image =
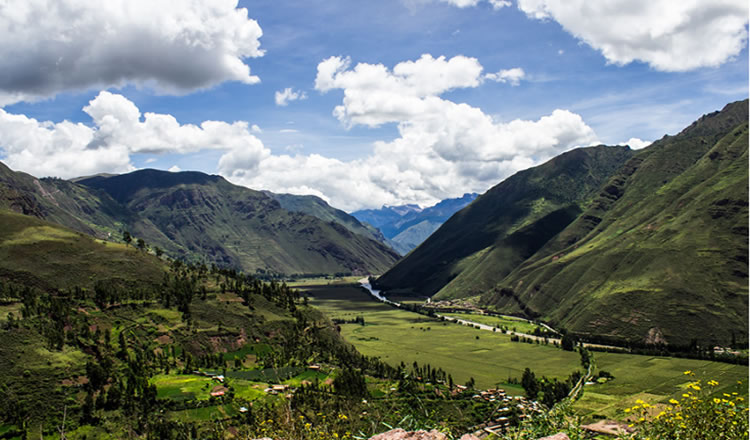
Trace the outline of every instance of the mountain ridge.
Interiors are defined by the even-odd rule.
[[[475,193],[466,193],[462,197],[443,200],[432,206],[424,208],[414,205],[384,206],[379,209],[372,209],[353,212],[351,215],[362,221],[367,222],[379,229],[393,248],[403,255],[407,254],[419,245],[456,212],[472,202],[479,195]]]
[[[156,170],[141,170],[127,174],[76,179],[78,183],[53,178],[37,179],[27,174],[14,172],[4,165],[0,169],[0,206],[48,220],[100,238],[119,238],[124,230],[177,258],[238,268],[253,273],[290,274],[351,273],[362,274],[383,272],[399,257],[384,245],[338,225],[328,223],[306,214],[287,211],[275,200],[260,192],[231,184],[221,177],[197,172],[174,173]]]

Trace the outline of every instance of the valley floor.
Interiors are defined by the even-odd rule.
[[[340,322],[352,322],[360,316],[365,323],[340,323],[341,334],[363,354],[379,357],[391,365],[419,363],[441,368],[453,376],[457,384],[474,378],[478,388],[501,387],[512,393],[522,394],[523,390],[518,384],[525,368],[529,368],[539,376],[562,379],[581,367],[579,355],[539,341],[531,343],[513,342],[510,335],[499,332],[489,332],[407,311],[378,302],[356,284],[346,285],[322,285],[301,287],[311,296],[310,303]],[[583,397],[576,404],[576,411],[590,419],[608,418],[627,419],[625,409],[634,405],[638,399],[654,404],[665,403],[672,398],[679,398],[693,379],[685,375],[684,371],[691,371],[702,380],[716,380],[719,384],[712,390],[717,394],[736,392],[744,396],[748,395],[748,367],[709,361],[618,353],[595,352],[594,357],[597,370],[610,372],[615,378],[606,382],[587,385]]]

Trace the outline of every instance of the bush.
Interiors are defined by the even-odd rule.
[[[716,380],[710,380],[703,384],[700,379],[690,383],[681,400],[670,399],[668,405],[654,416],[654,407],[640,400],[631,408],[626,409],[634,422],[631,426],[637,426],[639,432],[634,439],[688,439],[692,440],[735,439],[746,439],[748,435],[748,410],[745,400],[736,392],[715,394],[715,389],[719,384]],[[685,375],[693,376],[692,372],[686,370]]]

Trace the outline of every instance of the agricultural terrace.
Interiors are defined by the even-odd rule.
[[[564,351],[551,345],[511,342],[510,335],[478,330],[471,327],[445,322],[422,315],[395,308],[378,302],[358,286],[326,286],[309,286],[304,289],[311,296],[310,303],[335,319],[348,322],[362,316],[366,324],[346,323],[341,325],[341,334],[361,352],[367,355],[376,356],[393,365],[403,362],[408,365],[416,362],[442,369],[453,376],[456,383],[462,383],[473,377],[478,388],[490,388],[499,385],[520,395],[524,391],[518,386],[507,385],[508,378],[520,379],[525,368],[531,368],[537,375],[563,379],[581,366],[578,353]],[[594,352],[596,368],[610,372],[615,379],[605,383],[586,386],[583,398],[575,406],[582,415],[623,419],[626,415],[623,411],[639,399],[653,403],[666,402],[671,398],[680,398],[690,380],[682,373],[691,370],[699,377],[719,381],[716,393],[735,392],[747,396],[748,367],[697,360],[612,353]],[[474,321],[479,315],[470,315]]]

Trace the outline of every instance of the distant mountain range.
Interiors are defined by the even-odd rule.
[[[367,236],[356,233],[336,222],[325,221],[310,215],[284,209],[278,201],[264,193],[231,184],[221,177],[195,172],[172,173],[154,170],[142,170],[122,175],[102,175],[68,181],[57,179],[37,179],[24,173],[14,172],[0,163],[0,206],[20,213],[37,217],[101,238],[119,239],[125,230],[153,246],[157,246],[173,257],[233,267],[252,273],[263,272],[290,274],[347,273],[382,273],[398,259],[398,255],[385,245]]]
[[[490,190],[455,215],[423,243],[378,280],[379,288],[441,299],[473,297],[479,303],[499,311],[538,317],[577,334],[638,342],[689,344],[692,340],[727,345],[734,339],[748,340],[748,100],[727,105],[722,111],[706,115],[675,136],[666,136],[646,149],[634,152],[626,147],[592,147],[569,151],[540,166],[517,173]]]
[[[387,240],[383,234],[375,227],[368,223],[359,221],[358,219],[347,213],[331,206],[322,199],[316,196],[308,195],[277,194],[269,191],[261,191],[265,194],[279,202],[282,208],[292,212],[298,212],[310,215],[327,222],[335,222],[340,224],[354,233],[370,238],[379,242],[387,244]]]
[[[443,200],[434,206],[423,209],[416,205],[386,206],[382,208],[356,211],[351,214],[359,220],[370,224],[379,229],[388,240],[389,244],[403,256],[418,246],[456,212],[463,208],[474,200],[479,195],[472,193],[458,198]]]

